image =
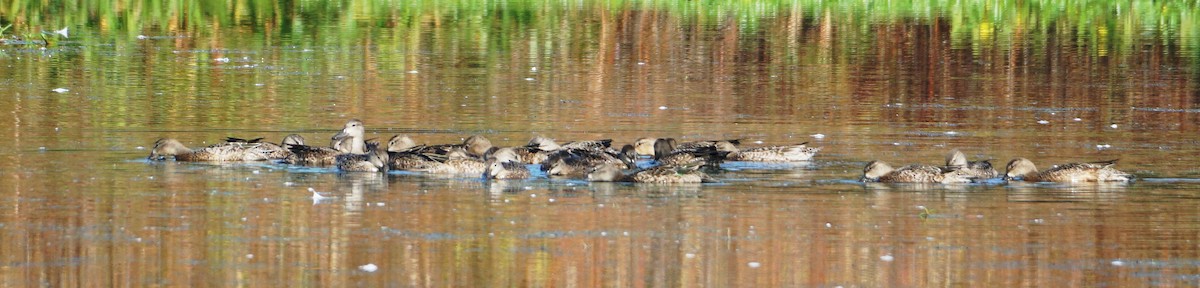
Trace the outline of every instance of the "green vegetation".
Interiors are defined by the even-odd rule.
[[[1171,34],[1184,38],[1198,36],[1195,27],[1200,27],[1196,1],[1080,1],[1058,0],[1024,1],[949,0],[847,1],[797,0],[789,1],[716,1],[694,0],[654,1],[561,1],[527,0],[501,1],[477,0],[442,1],[430,0],[404,1],[284,1],[262,0],[198,1],[163,0],[155,1],[36,1],[2,0],[0,4],[0,24],[15,24],[19,27],[61,27],[71,25],[94,27],[116,33],[142,33],[186,30],[207,32],[217,28],[233,26],[292,28],[298,26],[335,24],[347,27],[407,26],[432,21],[503,19],[520,24],[547,23],[538,18],[558,18],[584,10],[597,10],[618,13],[625,11],[656,11],[685,23],[704,25],[726,24],[734,20],[744,33],[754,33],[771,19],[800,16],[815,23],[828,19],[836,25],[868,29],[872,24],[914,20],[927,21],[938,19],[948,22],[958,41],[1000,41],[1007,38],[1053,31],[1087,36],[1098,42],[1121,41],[1148,32]]]

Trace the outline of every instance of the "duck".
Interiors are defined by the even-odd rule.
[[[715,148],[717,144],[723,142],[728,143],[734,145],[740,145],[741,139],[728,139],[726,140],[704,140],[688,142],[678,143],[679,144],[671,143],[674,145],[674,149],[678,150],[691,151],[703,149],[708,148]]]
[[[623,182],[646,183],[674,184],[677,183],[696,183],[713,182],[713,180],[706,174],[698,169],[700,166],[692,165],[681,166],[661,165],[647,168],[626,175],[623,169],[617,165],[605,164],[596,167],[586,175],[587,180],[593,182]]]
[[[163,138],[157,140],[147,159],[152,160],[164,160],[168,157],[172,157],[177,161],[209,161],[213,162],[236,161],[262,161],[271,160],[269,151],[262,148],[262,143],[236,142],[224,142],[197,149],[188,148],[176,139],[170,138]]]
[[[301,144],[293,144],[287,146],[291,154],[281,162],[288,164],[306,166],[330,166],[336,164],[336,156],[343,154],[350,153],[350,142],[355,140],[349,136],[344,138],[331,140],[330,147],[309,146]]]
[[[331,140],[340,140],[346,138],[350,139],[347,144],[348,153],[359,154],[366,154],[365,139],[365,128],[362,121],[357,119],[352,119],[346,123],[341,131],[333,136]]]
[[[455,175],[474,175],[476,177],[485,173],[489,164],[478,158],[470,156],[464,149],[451,149],[445,156],[435,154],[431,159],[435,161],[422,168],[412,170],[432,174]]]
[[[384,172],[388,171],[388,152],[386,147],[378,147],[381,145],[373,141],[365,144],[366,153],[359,154],[351,153],[345,153],[335,156],[335,165],[339,171],[348,172]]]
[[[542,162],[540,168],[550,176],[561,176],[575,178],[584,178],[593,167],[604,164],[614,165],[626,169],[635,168],[633,160],[625,156],[634,147],[627,145],[626,149],[626,153],[612,153],[606,149],[601,150],[592,148],[588,146],[583,146],[589,148],[562,148],[548,155],[546,160]]]
[[[758,147],[746,149],[740,149],[730,141],[718,141],[714,145],[718,151],[729,152],[724,160],[735,161],[762,162],[791,162],[810,161],[816,153],[820,151],[823,147],[808,147],[806,142],[792,145],[770,146]]]
[[[261,141],[265,138],[246,139],[233,137],[227,137],[225,142],[231,142],[251,144],[259,144],[259,149],[266,153],[267,157],[272,160],[279,160],[287,158],[293,154],[287,147],[291,145],[304,145],[304,138],[297,134],[289,134],[278,144]]]
[[[968,174],[977,179],[989,179],[997,177],[1000,174],[995,170],[990,162],[992,159],[981,160],[977,161],[967,161],[965,154],[955,148],[946,158],[946,167],[956,167],[962,169]]]
[[[447,155],[450,151],[457,150],[461,150],[465,152],[467,156],[473,157],[478,159],[482,159],[485,153],[489,150],[494,147],[491,141],[482,135],[472,135],[467,138],[460,144],[447,144],[429,145],[419,150],[419,152],[424,153],[443,155]]]
[[[390,169],[404,171],[426,171],[442,164],[448,158],[444,155],[440,155],[435,153],[429,153],[423,152],[428,146],[418,144],[406,135],[395,135],[389,141],[388,149]]]
[[[720,171],[720,165],[729,152],[718,151],[715,146],[705,146],[692,144],[689,148],[681,149],[675,146],[676,141],[672,138],[660,138],[655,141],[653,149],[654,150],[653,157],[657,165],[679,166],[684,165],[698,165],[707,171]],[[697,142],[688,142],[691,143],[699,143]]]
[[[484,178],[489,179],[503,180],[512,179],[527,179],[531,177],[531,173],[526,165],[516,160],[519,157],[512,148],[500,148],[489,155],[489,160],[488,165],[483,174]]]
[[[568,142],[564,144],[560,145],[553,139],[539,136],[530,140],[529,144],[526,146],[536,148],[542,151],[550,152],[565,149],[577,149],[600,150],[610,149],[613,139],[585,140]]]
[[[941,183],[945,184],[956,183],[970,183],[973,177],[963,170],[955,167],[941,167],[917,164],[905,166],[898,169],[894,168],[885,161],[870,161],[864,168],[864,174],[860,181],[865,182],[902,183]]]
[[[1009,181],[1046,182],[1065,182],[1069,183],[1086,182],[1130,182],[1134,178],[1130,174],[1111,168],[1119,159],[1104,161],[1080,163],[1070,163],[1059,165],[1044,171],[1038,171],[1033,162],[1025,158],[1015,158],[1008,163],[1004,180]]]

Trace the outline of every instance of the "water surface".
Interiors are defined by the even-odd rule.
[[[72,34],[49,45],[0,45],[0,142],[0,206],[0,286],[680,286],[684,287],[1193,286],[1200,284],[1200,171],[1195,166],[1200,140],[1200,110],[1196,6],[1147,2],[1083,6],[1037,1],[1009,8],[976,3],[879,7],[812,3],[698,6],[646,3],[604,4],[524,3],[459,7],[426,4],[368,7],[306,4],[289,7],[210,8],[199,14],[99,13],[93,8],[0,10],[0,23],[31,31],[70,26]],[[424,143],[450,143],[480,133],[500,145],[521,145],[537,134],[564,140],[610,138],[623,145],[641,137],[740,139],[749,146],[806,142],[824,148],[814,162],[791,165],[730,164],[713,185],[633,185],[557,179],[488,182],[470,177],[438,177],[412,173],[358,174],[269,163],[206,164],[144,161],[155,139],[169,136],[199,147],[230,136],[280,138],[293,132],[321,142],[352,117],[363,119],[372,138],[405,133]],[[937,164],[954,148],[1000,167],[1014,157],[1028,157],[1043,168],[1061,162],[1121,159],[1117,167],[1144,179],[1128,185],[981,184],[961,185],[865,185],[856,182],[866,161]],[[308,188],[332,198],[314,202]]]

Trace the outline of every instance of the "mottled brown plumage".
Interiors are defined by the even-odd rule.
[[[172,157],[177,161],[211,161],[215,162],[230,161],[257,161],[270,160],[269,151],[262,149],[262,143],[236,142],[225,142],[194,150],[187,147],[177,140],[169,138],[164,138],[156,141],[154,146],[148,159],[153,160],[164,160],[168,157]]]
[[[765,162],[790,162],[809,161],[816,153],[820,151],[821,147],[807,147],[805,143],[791,145],[769,146],[742,149],[737,147],[731,143],[726,141],[719,141],[715,145],[719,151],[728,152],[725,160],[734,161]]]
[[[990,162],[991,159],[975,161],[967,161],[966,156],[959,150],[955,149],[946,157],[946,166],[951,167],[955,167],[961,169],[966,173],[977,179],[989,179],[997,177],[1000,174],[995,170]]]
[[[940,167],[925,165],[914,164],[895,169],[885,162],[881,161],[873,161],[864,166],[864,175],[861,180],[865,182],[902,183],[967,183],[971,182],[972,177],[962,170],[951,167]]]
[[[1039,172],[1030,160],[1023,158],[1016,158],[1009,162],[1006,171],[1005,180],[1019,180],[1031,182],[1127,182],[1133,180],[1131,175],[1113,168],[1117,160],[1083,163],[1069,163],[1060,165],[1044,171]]]
[[[361,154],[347,153],[341,154],[336,156],[335,165],[340,171],[351,172],[384,172],[388,171],[388,152],[386,147],[379,147],[378,143],[371,142],[366,144],[366,153]]]
[[[625,182],[648,183],[693,183],[712,182],[712,179],[707,176],[704,172],[698,170],[698,166],[657,166],[648,168],[626,175],[620,167],[612,165],[602,165],[597,167],[587,175],[587,180],[595,182]]]

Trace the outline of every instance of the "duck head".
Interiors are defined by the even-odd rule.
[[[885,162],[876,160],[868,163],[864,168],[864,173],[860,181],[865,182],[873,182],[878,181],[879,178],[890,173],[895,170],[892,166]]]

